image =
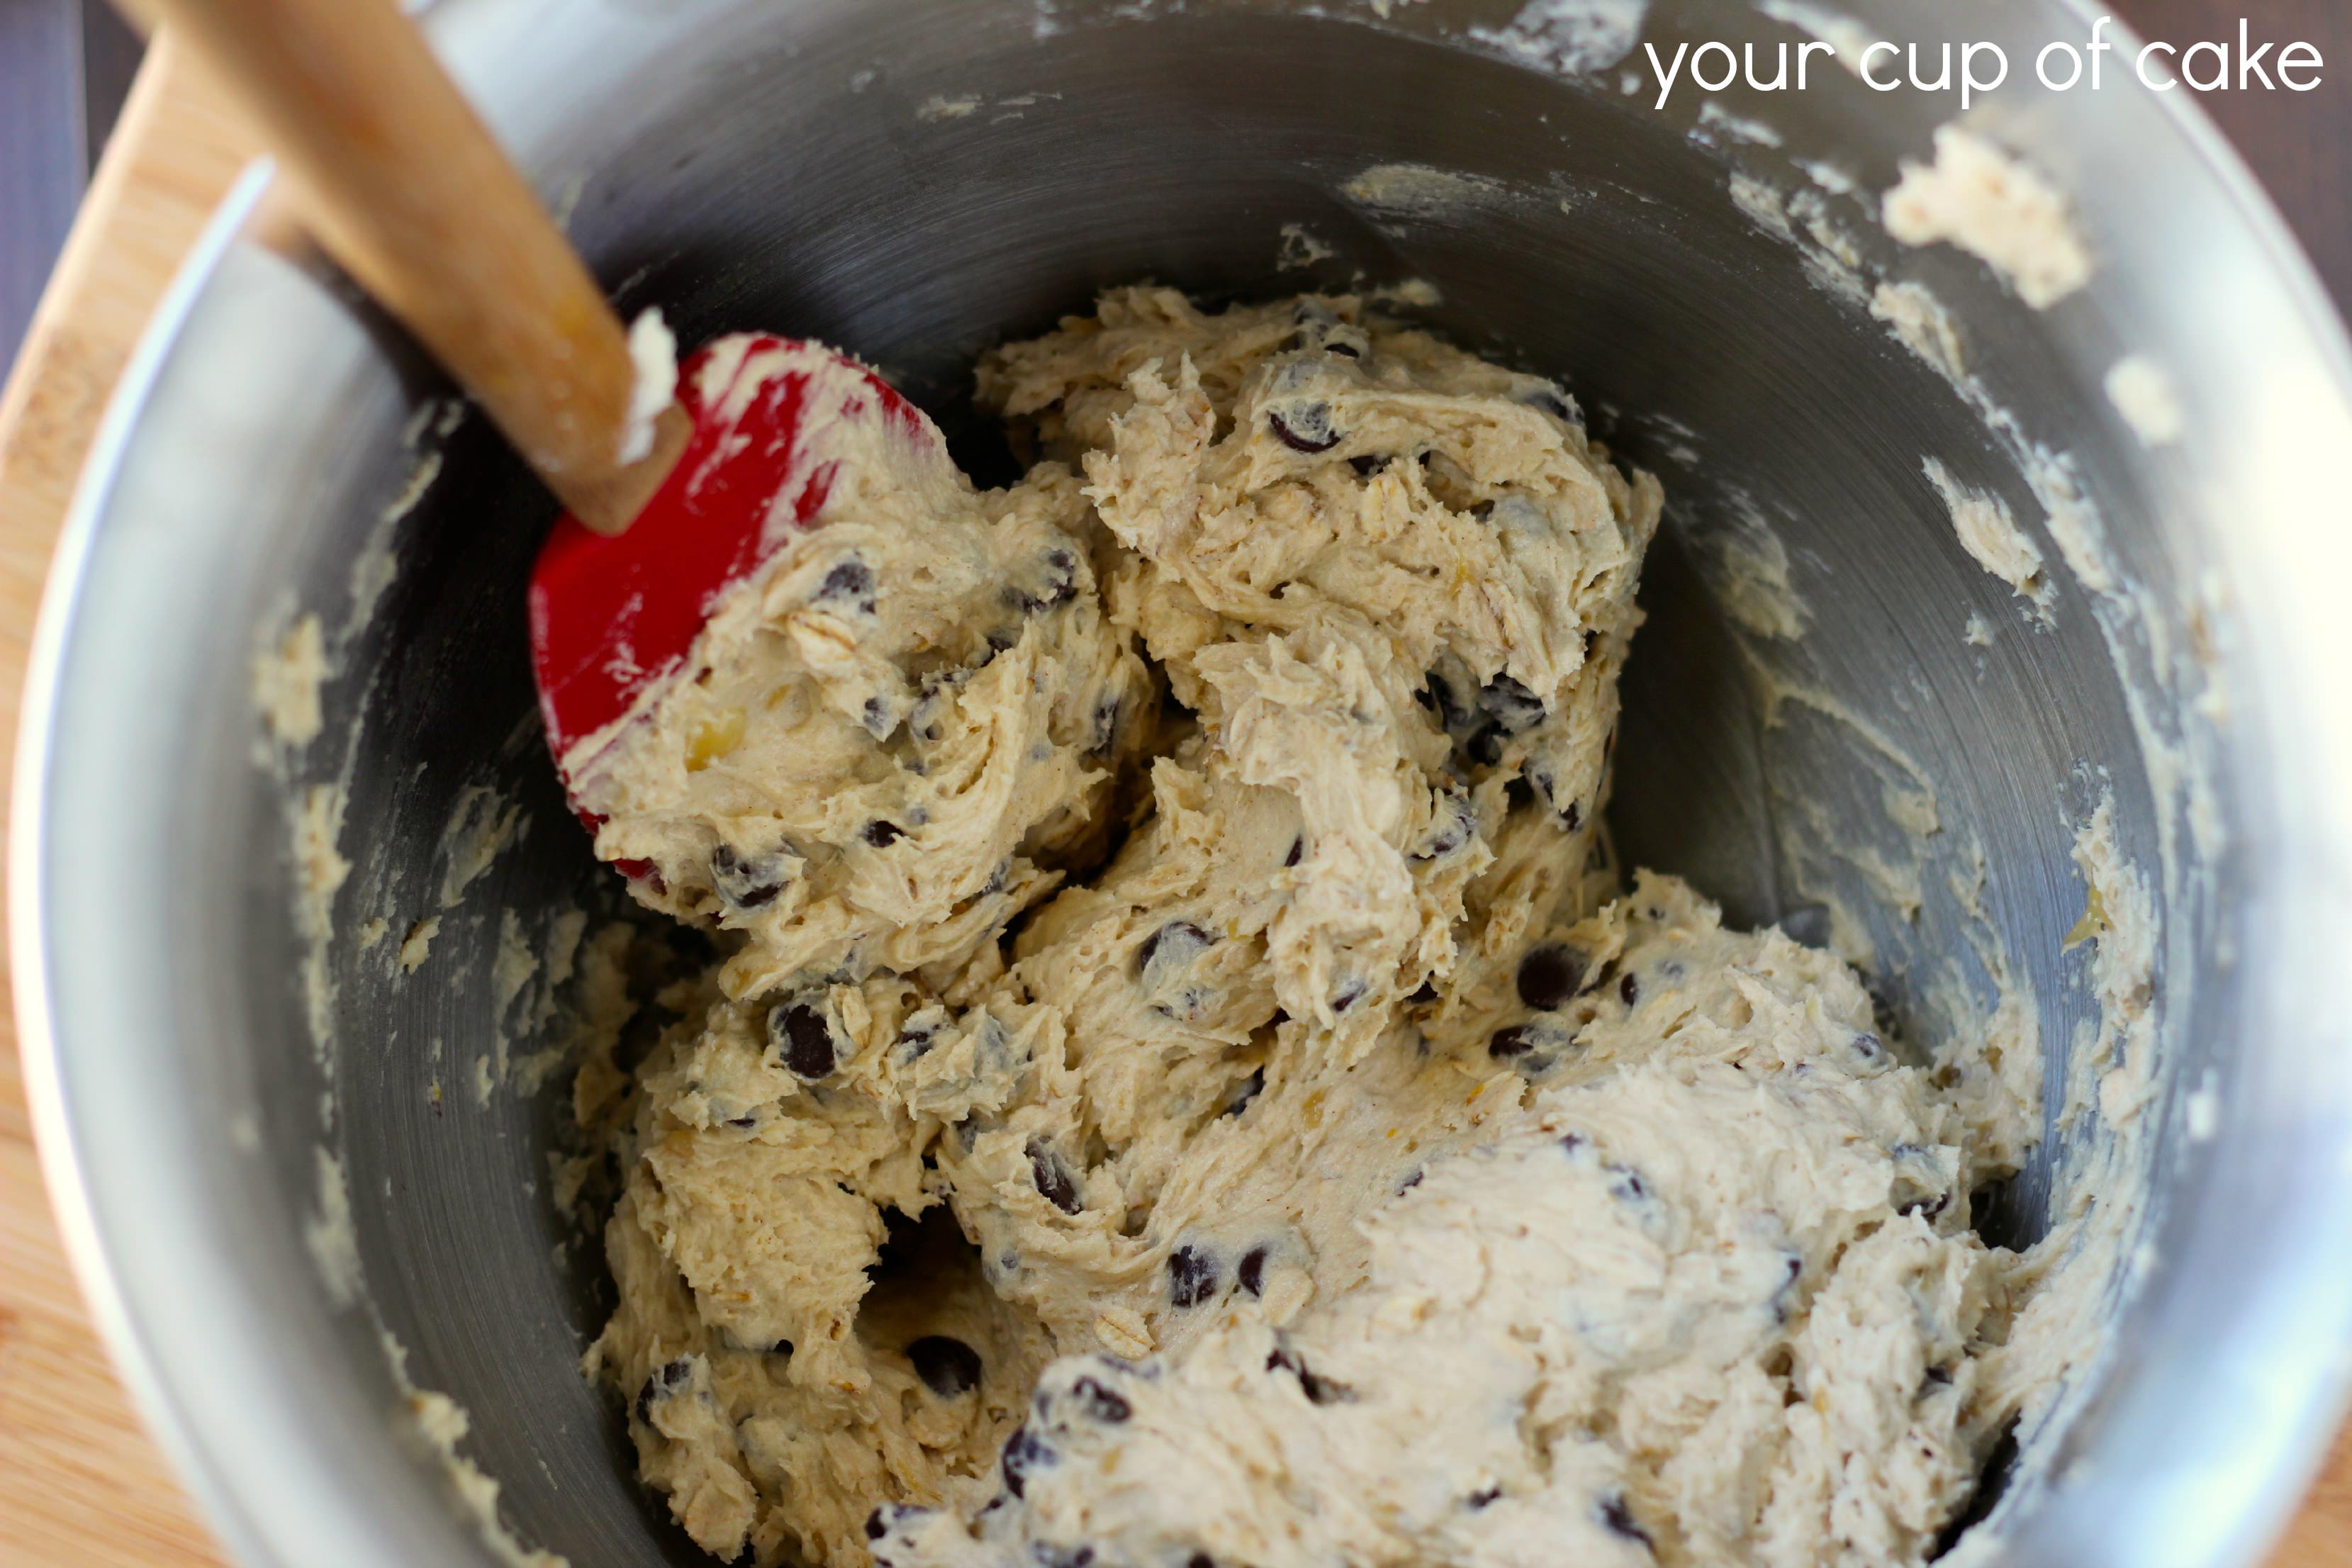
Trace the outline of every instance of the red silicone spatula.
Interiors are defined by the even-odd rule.
[[[530,632],[537,684],[551,747],[558,760],[626,713],[641,693],[677,669],[723,590],[753,574],[795,529],[810,525],[834,489],[842,467],[872,450],[843,438],[848,426],[878,420],[888,435],[945,457],[935,426],[873,373],[818,345],[761,335],[723,337],[697,353],[682,367],[677,398],[692,431],[671,473],[624,533],[603,534],[574,515],[559,521],[535,563],[530,589]]]
[[[324,246],[368,292],[404,323],[484,408],[567,509],[536,563],[529,595],[535,674],[551,746],[558,758],[625,713],[639,695],[677,668],[717,599],[816,514],[854,450],[873,451],[869,422],[944,460],[937,428],[872,373],[818,345],[759,335],[719,339],[686,362],[672,402],[646,429],[631,405],[639,374],[622,323],[568,242],[393,0],[142,0],[201,53],[250,109],[307,198],[302,213]]]

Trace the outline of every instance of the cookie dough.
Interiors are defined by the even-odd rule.
[[[1207,312],[1170,289],[1134,289],[981,363],[978,388],[1036,462],[1018,485],[985,493],[932,470],[866,471],[718,614],[688,668],[593,770],[598,848],[653,908],[719,933],[724,961],[664,995],[676,1018],[637,1068],[616,1147],[626,1179],[605,1238],[620,1303],[587,1360],[625,1399],[640,1469],[698,1544],[728,1562],[929,1568],[1106,1564],[1294,1568],[1597,1563],[1898,1564],[1927,1557],[2018,1403],[1980,1357],[2007,1322],[2013,1271],[1970,1232],[1969,1192],[1997,1174],[1945,1089],[1882,1039],[1853,973],[1776,931],[1738,934],[1681,882],[1613,868],[1600,827],[1639,568],[1660,514],[1659,486],[1613,465],[1559,385],[1481,361],[1340,296]]]

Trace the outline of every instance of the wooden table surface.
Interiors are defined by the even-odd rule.
[[[0,405],[0,731],[12,751],[23,665],[50,549],[98,416],[139,332],[176,265],[253,146],[248,132],[166,38],[151,53]],[[0,1006],[0,1557],[18,1568],[76,1568],[95,1563],[185,1568],[224,1560],[131,1407],[83,1311],[43,1194],[16,1055],[13,1016]],[[2287,119],[2244,97],[2212,105],[2298,225],[2341,300],[2352,295],[2351,92],[2332,84]],[[2352,1431],[2347,1433],[2270,1568],[2352,1568]],[[2335,65],[2348,33],[2341,0],[2286,0],[2264,8],[2266,36],[2314,39]],[[2160,37],[2210,37],[2217,0],[2122,0],[2116,8]]]

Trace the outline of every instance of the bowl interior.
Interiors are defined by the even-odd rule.
[[[2158,974],[2174,1017],[2210,1022],[2167,1057],[2167,1083],[2231,1062],[2242,968],[2200,967],[2236,873],[2170,828],[2172,774],[2151,782],[2147,737],[2186,737],[2186,693],[2163,679],[2179,626],[2127,626],[2063,571],[2050,626],[1963,552],[1921,459],[2008,501],[2056,562],[2019,443],[2062,448],[2158,616],[2185,617],[2211,497],[2138,447],[2098,388],[2121,333],[2165,301],[2116,292],[2040,317],[1962,255],[1900,251],[1871,219],[1898,155],[1921,153],[1935,109],[1833,82],[1807,96],[1722,100],[1770,124],[1769,141],[1587,68],[1622,41],[1605,26],[1546,31],[1507,5],[1435,5],[1315,17],[1261,4],[1203,5],[1164,16],[1087,3],[575,7],[559,37],[524,0],[451,0],[434,17],[443,42],[625,308],[659,303],[684,341],[751,326],[827,340],[878,363],[941,421],[976,477],[1003,479],[1010,457],[967,401],[973,354],[1141,278],[1219,299],[1417,283],[1402,306],[1465,344],[1562,379],[1622,458],[1659,473],[1669,499],[1629,679],[1612,824],[1622,859],[1686,874],[1741,923],[1780,922],[1861,956],[1885,1013],[1922,1049],[1952,1037],[1993,999],[1987,953],[2004,953],[2032,998],[2053,1109],[2093,1005],[2067,936],[2084,903],[2069,849],[2090,806],[2111,794],[2124,851],[2155,876],[2168,926]],[[598,1238],[557,1202],[576,1175],[562,1048],[576,1023],[575,942],[634,914],[569,818],[541,745],[526,659],[521,584],[552,507],[478,417],[439,418],[444,388],[327,274],[240,242],[223,261],[150,398],[150,413],[211,401],[177,445],[137,452],[117,493],[152,498],[255,454],[236,531],[194,539],[111,520],[93,542],[63,682],[100,708],[142,625],[187,626],[194,656],[141,689],[177,783],[148,849],[173,870],[156,930],[185,1011],[149,1022],[188,1046],[152,1092],[177,1095],[186,1169],[189,1235],[279,1303],[285,1434],[339,1412],[321,1464],[383,1467],[401,1388],[379,1340],[404,1347],[405,1377],[471,1412],[465,1453],[504,1484],[497,1510],[522,1539],[590,1565],[704,1560],[637,1487],[617,1410],[576,1366],[610,1304]],[[247,656],[299,607],[321,614],[333,659],[322,739],[289,752],[255,742]],[[1927,282],[1961,320],[1983,403],[1903,346],[1822,261],[1814,217],[1851,244],[1849,276]],[[189,1414],[191,1460],[238,1538],[291,1562],[345,1538],[342,1502],[295,1517],[252,1502],[252,1458]],[[287,897],[289,823],[316,800],[341,801],[341,879],[321,939]],[[1989,1206],[1990,1240],[2032,1240],[2066,1199],[2056,1139]],[[1657,5],[1642,37],[1657,43],[1798,37],[1741,5]],[[365,1300],[340,1312],[313,1260],[341,1258],[342,1231],[321,1225],[321,1150],[339,1163]],[[443,1492],[427,1454],[361,1503],[409,1544]],[[84,1140],[94,1209],[135,1207],[98,1132]],[[160,1299],[168,1279],[110,1246],[126,1300]],[[158,1363],[202,1354],[195,1329],[138,1331]],[[2213,782],[2213,811],[2235,818],[2244,736]],[[162,1379],[183,1413],[209,1398],[194,1373]],[[2097,1401],[2074,1414],[2077,1451],[2112,1423]],[[413,973],[396,956],[420,921],[439,921]],[[2055,1443],[2027,1448],[2034,1477],[2067,1460]],[[83,810],[58,787],[50,842]],[[455,1526],[431,1550],[483,1550]]]

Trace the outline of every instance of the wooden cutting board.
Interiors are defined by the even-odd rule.
[[[97,420],[139,334],[180,260],[254,145],[247,131],[167,39],[160,40],[142,70],[0,404],[0,733],[13,751],[23,667],[49,553]],[[97,1563],[133,1568],[207,1568],[226,1561],[129,1404],[85,1314],[42,1191],[17,1059],[13,1016],[0,1005],[0,1548],[15,1568],[79,1568]],[[2352,1568],[2352,1432],[2347,1434],[2271,1568]],[[5,990],[5,950],[0,950],[0,991]]]

